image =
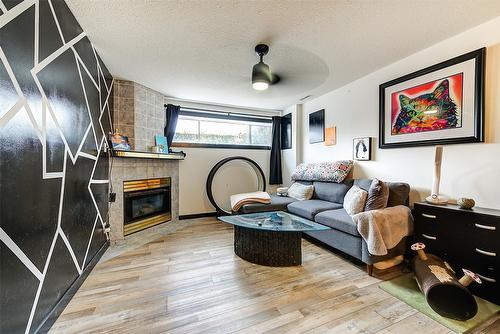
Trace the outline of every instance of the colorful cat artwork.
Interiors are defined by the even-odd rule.
[[[396,135],[457,128],[461,127],[461,101],[457,103],[450,94],[450,79],[456,84],[458,80],[459,87],[455,85],[456,90],[460,90],[457,95],[461,98],[461,91],[462,75],[461,73],[454,76],[397,93],[397,99],[399,107],[393,115],[397,115],[394,120],[391,131],[392,135]],[[411,98],[407,92],[413,91],[421,94],[419,95],[413,94]],[[393,103],[395,99],[396,96],[393,96]]]

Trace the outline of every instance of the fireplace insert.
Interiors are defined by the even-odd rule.
[[[171,178],[157,178],[142,180],[124,181],[124,236],[161,223],[166,222],[171,220]]]

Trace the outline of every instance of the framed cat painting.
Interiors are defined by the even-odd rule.
[[[480,142],[484,142],[484,76],[485,48],[477,50],[418,71],[380,85],[379,96],[379,148],[386,148]]]

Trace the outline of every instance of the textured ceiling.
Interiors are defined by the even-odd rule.
[[[256,108],[281,109],[297,102],[306,95],[318,96],[343,85],[415,52],[500,15],[500,1],[494,0],[388,0],[370,1],[366,0],[294,1],[227,1],[105,0],[67,0],[69,6],[94,44],[114,76],[135,81],[176,98]],[[270,44],[270,53],[265,59],[273,71],[283,76],[283,81],[264,92],[253,91],[250,81],[252,66],[259,60],[252,50],[260,41]]]

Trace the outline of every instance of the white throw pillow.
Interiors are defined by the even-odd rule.
[[[349,215],[354,215],[359,213],[363,211],[366,203],[368,192],[355,185],[349,189],[344,198],[343,206]]]
[[[314,186],[312,185],[304,185],[300,183],[296,182],[289,187],[288,192],[288,197],[290,197],[294,198],[298,200],[308,200],[312,198],[314,191]]]

